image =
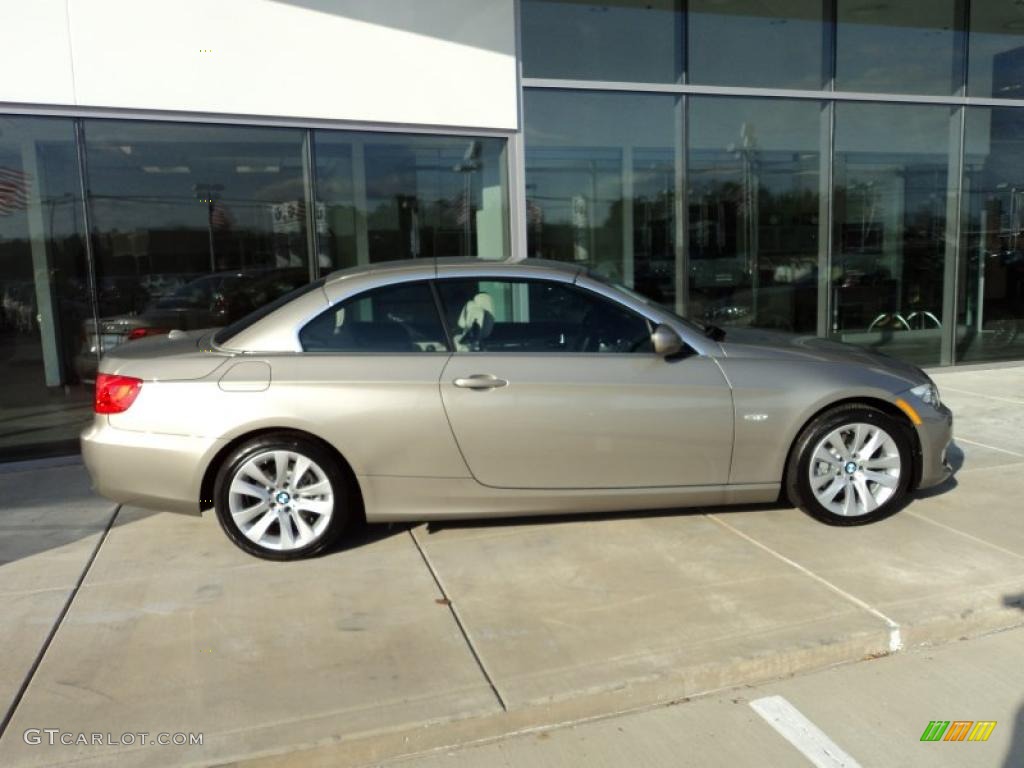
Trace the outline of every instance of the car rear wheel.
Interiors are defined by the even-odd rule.
[[[242,444],[227,457],[217,475],[214,494],[216,513],[221,526],[230,539],[244,551],[262,558],[278,560],[298,559],[319,554],[332,545],[344,529],[351,516],[353,494],[350,482],[331,453],[313,441],[286,434],[271,434],[255,438]]]
[[[909,426],[897,418],[869,406],[851,405],[836,408],[821,415],[805,428],[798,439],[787,468],[787,492],[791,501],[815,518],[832,525],[858,525],[877,521],[898,511],[907,499],[913,472],[913,445]]]

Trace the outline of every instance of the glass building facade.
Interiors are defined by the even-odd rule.
[[[1024,98],[1024,5],[997,0],[937,0],[927,3],[845,0],[521,0],[526,233],[528,256],[579,261],[615,277],[700,322],[816,334],[876,349],[928,366],[1024,358],[1024,239]]]
[[[92,385],[102,351],[150,335],[227,324],[286,292],[335,269],[399,258],[458,256],[509,259],[507,140],[491,136],[437,135],[86,118],[0,116],[0,461],[76,451],[78,434],[92,415]]]
[[[519,132],[362,126],[357,131],[281,119],[273,126],[118,113],[118,118],[63,112],[0,115],[0,461],[76,450],[77,433],[91,416],[91,384],[102,351],[171,329],[221,325],[330,270],[392,259],[459,255],[492,259],[549,258],[592,267],[701,322],[814,334],[873,348],[926,366],[1024,358],[1024,5],[1003,0],[933,0],[928,3],[848,0],[517,0],[521,98]]]

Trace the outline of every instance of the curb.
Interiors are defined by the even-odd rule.
[[[227,755],[209,760],[211,764],[229,764],[253,768],[338,767],[349,768],[373,765],[477,745],[517,735],[548,730],[687,702],[691,699],[731,689],[738,689],[837,666],[893,655],[1024,625],[1024,612],[1014,607],[936,617],[923,623],[900,626],[904,643],[900,651],[890,651],[890,628],[880,621],[878,630],[851,637],[799,644],[780,653],[753,655],[682,668],[668,668],[656,678],[626,682],[614,688],[571,695],[561,700],[530,703],[487,715],[415,724],[378,732],[336,736],[318,744],[290,749],[286,754],[270,748],[262,754]]]

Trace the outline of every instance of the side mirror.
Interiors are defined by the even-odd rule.
[[[659,324],[654,330],[651,336],[652,343],[655,353],[667,358],[674,356],[681,352],[683,348],[683,344],[682,340],[679,336],[672,328],[665,324]]]

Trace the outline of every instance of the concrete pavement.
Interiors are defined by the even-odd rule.
[[[1021,662],[1024,630],[1016,629],[935,648],[919,648],[897,655],[706,696],[678,706],[664,707],[572,725],[543,729],[461,749],[448,749],[387,763],[388,768],[474,768],[498,765],[510,768],[562,768],[567,765],[585,765],[591,768],[620,768],[629,764],[651,768],[678,768],[726,765],[806,766],[811,764],[791,741],[779,733],[750,705],[779,695],[822,732],[839,749],[861,766],[896,766],[930,768],[959,768],[966,765],[1018,768],[1024,764],[1024,666]],[[924,742],[920,740],[930,720],[996,721],[987,742]]]
[[[954,480],[876,526],[832,529],[786,507],[401,527],[371,526],[341,550],[314,561],[282,564],[254,560],[232,547],[213,520],[120,509],[90,495],[80,466],[0,473],[0,618],[0,708],[11,715],[0,741],[0,764],[194,765],[243,761],[267,765],[363,765],[403,755],[664,704],[708,692],[1024,625],[1024,395],[1024,366],[938,373],[934,375],[955,413],[961,466]],[[58,728],[68,733],[202,732],[203,745],[190,746],[26,744],[22,734],[29,728]]]
[[[40,652],[57,623],[114,514],[113,505],[91,494],[87,478],[80,468],[57,467],[26,472],[0,474],[0,492],[6,503],[0,514],[0,646],[4,651],[0,656],[0,714],[14,703]]]

